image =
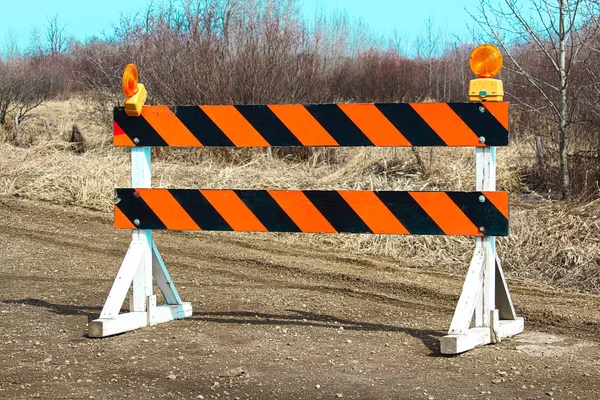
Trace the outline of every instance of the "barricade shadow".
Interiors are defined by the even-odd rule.
[[[183,321],[192,320],[229,324],[280,325],[310,326],[339,329],[342,325],[345,330],[383,332],[395,332],[407,334],[420,340],[430,351],[429,357],[443,357],[439,349],[439,339],[447,332],[435,330],[412,328],[392,325],[372,323],[352,320],[329,315],[288,309],[289,314],[280,314],[260,313],[248,311],[216,312],[194,312],[192,316]],[[0,300],[0,304],[18,304],[44,308],[51,312],[61,315],[79,315],[87,317],[88,323],[97,318],[103,307],[91,306],[81,306],[52,303],[41,299],[27,298],[26,299]]]
[[[70,305],[51,303],[44,300],[29,298],[24,299],[6,300],[0,300],[0,304],[14,304],[27,305],[36,307],[45,308],[49,311],[61,315],[82,315],[87,317],[88,323],[97,318],[102,310],[102,307],[88,306],[80,306]]]
[[[191,318],[186,319],[229,324],[280,325],[285,325],[308,326],[339,329],[341,326],[346,330],[362,331],[385,332],[395,332],[407,334],[418,339],[432,352],[428,355],[433,357],[444,356],[440,353],[439,344],[439,338],[447,334],[446,332],[426,329],[419,329],[392,325],[371,323],[351,320],[325,314],[320,314],[298,310],[285,310],[288,314],[278,314],[260,313],[248,311],[214,312],[194,312]]]

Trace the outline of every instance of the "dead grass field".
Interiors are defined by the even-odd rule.
[[[472,149],[419,149],[428,170],[426,177],[418,171],[411,149],[378,149],[325,149],[316,151],[310,158],[302,161],[268,156],[265,152],[243,150],[233,153],[206,150],[154,149],[153,182],[154,187],[182,187],[256,189],[260,188],[323,189],[474,190],[474,158]],[[8,143],[9,132],[0,127],[0,195],[88,208],[109,213],[112,208],[114,187],[129,187],[129,156],[127,150],[112,148],[112,126],[99,124],[90,114],[91,105],[81,99],[43,104],[22,126],[23,147],[16,147]],[[511,236],[499,240],[499,251],[509,278],[528,284],[538,284],[600,294],[600,200],[584,204],[552,201],[539,196],[524,196],[526,189],[521,182],[522,167],[531,163],[534,156],[529,143],[512,143],[509,147],[498,150],[498,189],[511,191]],[[473,246],[470,238],[357,235],[305,235],[267,234],[287,243],[301,242],[320,248],[344,249],[350,252],[390,258],[404,263],[455,272],[463,271],[471,255]],[[65,140],[73,124],[78,125],[86,140],[86,152],[80,156],[71,151]],[[51,120],[51,134],[47,136],[43,120]]]

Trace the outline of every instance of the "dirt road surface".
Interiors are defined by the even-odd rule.
[[[286,245],[274,235],[187,233],[166,232],[155,235],[158,245],[184,300],[193,302],[193,317],[100,340],[86,337],[87,323],[98,315],[128,245],[130,232],[113,230],[109,214],[0,197],[0,398],[89,399],[340,399],[600,399],[600,297],[511,284],[517,311],[527,319],[523,335],[453,357],[440,356],[437,342],[448,327],[463,279],[426,266],[415,266],[343,252],[325,252],[308,247]]]

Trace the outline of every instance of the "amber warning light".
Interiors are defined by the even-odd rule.
[[[470,67],[473,73],[479,78],[492,78],[498,74],[502,68],[503,60],[502,54],[500,52],[495,46],[488,44],[483,44],[473,50],[470,56]]]
[[[144,85],[138,82],[138,72],[137,67],[133,64],[128,64],[124,70],[122,78],[122,89],[126,97],[125,104],[125,111],[128,116],[141,116],[142,109],[147,97],[147,93]]]
[[[470,80],[468,96],[470,101],[478,102],[491,101],[503,101],[504,94],[502,81],[494,78],[500,71],[502,67],[503,61],[502,55],[498,49],[492,45],[488,44],[483,44],[474,49],[471,54],[469,62],[471,70],[478,78]]]
[[[125,68],[123,73],[122,80],[122,87],[124,94],[128,97],[135,95],[138,91],[138,72],[137,67],[133,64],[128,64]]]

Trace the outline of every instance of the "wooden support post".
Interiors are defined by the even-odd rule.
[[[471,349],[477,346],[499,342],[504,337],[512,336],[522,332],[524,324],[522,317],[517,319],[496,249],[495,237],[489,236],[476,238],[475,254],[472,259],[462,291],[451,324],[448,334],[440,339],[440,349],[442,354],[457,354]],[[495,147],[476,148],[476,191],[496,191],[496,151]],[[487,201],[483,196],[482,201]]]
[[[17,115],[14,120],[15,131],[14,136],[14,144],[17,146],[21,146],[20,134],[19,129],[19,119]]]
[[[182,302],[153,239],[151,230],[133,230],[132,235],[132,241],[103,308],[99,319],[92,321],[89,326],[89,337],[104,337],[172,320],[192,316],[192,304]],[[151,155],[149,147],[132,148],[131,163],[132,168],[131,175],[133,188],[151,188]],[[153,293],[153,275],[167,303],[162,306],[157,306],[156,297]],[[120,310],[129,290],[130,285],[132,288],[128,313],[119,314]]]
[[[49,120],[45,120],[44,123],[47,134],[47,138],[50,139],[51,139],[51,135],[50,124]]]
[[[145,249],[143,264],[136,273],[133,280],[132,294],[130,298],[130,311],[139,312],[146,311],[147,297],[152,295],[152,230],[134,230],[132,233],[132,240],[144,243]],[[151,187],[151,153],[149,147],[131,148],[131,179],[133,188],[147,188]]]

